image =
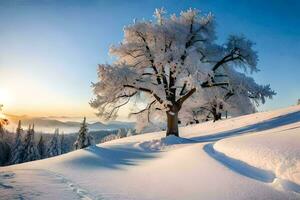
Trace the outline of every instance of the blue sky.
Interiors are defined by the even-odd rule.
[[[242,33],[255,42],[259,57],[258,65],[261,71],[253,75],[257,82],[264,84],[270,83],[273,89],[277,92],[277,96],[259,109],[267,110],[295,104],[300,95],[299,83],[300,67],[300,1],[285,0],[261,1],[256,0],[248,1],[202,0],[196,1],[180,0],[158,1],[154,0],[142,1],[133,0],[129,1],[56,1],[52,0],[36,1],[15,0],[7,1],[1,0],[0,5],[0,99],[5,105],[5,111],[10,113],[49,116],[47,115],[93,116],[93,110],[89,107],[88,103],[92,96],[90,85],[96,78],[97,64],[111,62],[111,58],[108,54],[108,49],[111,44],[115,44],[121,41],[123,36],[122,28],[133,21],[133,19],[151,18],[155,8],[162,7],[167,8],[168,14],[177,13],[191,7],[207,12],[211,11],[216,16],[219,41],[223,42],[229,34]]]

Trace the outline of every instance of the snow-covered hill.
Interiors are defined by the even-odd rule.
[[[275,111],[258,113],[216,122],[212,122],[180,128],[182,138],[170,137],[164,138],[164,132],[152,133],[124,138],[52,158],[13,166],[0,168],[0,199],[135,199],[139,200],[166,199],[223,199],[237,200],[246,199],[300,199],[300,105]]]

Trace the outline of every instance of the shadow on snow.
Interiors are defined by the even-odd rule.
[[[130,166],[139,164],[137,163],[142,160],[156,158],[155,152],[149,152],[143,151],[133,147],[127,147],[128,143],[126,146],[120,145],[115,145],[108,148],[96,146],[91,146],[82,150],[85,151],[89,154],[82,156],[76,157],[64,162],[66,164],[71,164],[72,166],[76,166],[85,168],[89,169],[94,168],[98,168],[100,167],[114,169],[122,169],[121,166],[130,165]]]
[[[275,128],[286,125],[298,122],[300,121],[300,111],[292,113],[291,113],[277,117],[264,121],[254,124],[243,127],[237,129],[226,131],[211,135],[204,136],[200,136],[191,138],[192,140],[196,140],[198,142],[212,142],[229,137],[250,133],[262,131]]]
[[[250,165],[240,160],[232,158],[228,156],[221,152],[216,151],[213,147],[214,143],[208,143],[210,144],[206,144],[203,148],[206,153],[213,158],[231,170],[249,178],[253,179],[267,183],[273,183],[277,181],[285,190],[294,191],[292,192],[300,193],[300,185],[288,180],[281,179],[277,177],[276,176],[274,172],[267,170],[258,168]]]
[[[152,151],[148,149],[140,148],[136,148],[134,143],[128,144],[123,145],[117,145],[109,146],[108,148],[104,147],[94,146],[89,147],[83,150],[84,151],[88,152],[88,154],[84,156],[73,157],[69,160],[65,160],[65,163],[73,165],[72,167],[76,166],[83,167],[87,167],[88,169],[101,167],[105,168],[116,169],[122,169],[122,166],[126,166],[138,165],[140,161],[150,159],[156,158],[159,156],[158,151]],[[291,113],[251,125],[232,130],[227,131],[218,133],[212,135],[202,136],[191,138],[181,142],[181,144],[188,143],[213,142],[225,138],[260,131],[262,131],[290,124],[300,121],[300,111]],[[268,182],[270,178],[259,175],[263,180],[261,181]],[[205,151],[209,150],[209,146],[207,146]]]
[[[215,144],[211,143],[210,143],[205,145],[203,149],[204,149],[205,152],[216,160],[223,164],[223,165],[236,172],[240,174],[248,177],[254,179],[267,183],[272,183],[275,178],[275,177],[274,173],[270,171],[257,168],[250,165],[240,160],[235,159],[227,156],[223,153],[216,151],[213,146]]]

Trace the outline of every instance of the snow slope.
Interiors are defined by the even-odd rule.
[[[166,199],[233,199],[300,199],[299,181],[300,167],[300,105],[275,111],[258,113],[216,122],[212,122],[184,127],[180,129],[182,138],[170,137],[164,138],[164,132],[152,133],[124,138],[87,148],[49,159],[0,168],[0,199],[114,199],[135,199],[139,200]]]
[[[245,162],[255,167],[268,170],[273,178],[273,179],[277,179],[276,182],[280,181],[284,181],[283,186],[295,190],[300,193],[300,128],[300,122],[284,126],[283,126],[274,130],[269,130],[245,136],[227,139],[217,142],[214,146],[217,151],[222,152],[228,156]],[[293,183],[297,184],[298,186],[294,185]]]

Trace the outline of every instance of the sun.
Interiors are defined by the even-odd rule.
[[[3,118],[4,120],[6,117],[2,112],[2,108],[3,106],[4,105],[0,104],[0,126]]]
[[[0,123],[2,123],[2,120],[6,119],[7,117],[2,113],[0,113]]]
[[[8,90],[1,88],[0,89],[0,105],[3,104],[1,105],[9,104],[11,100],[11,97],[8,91]]]

